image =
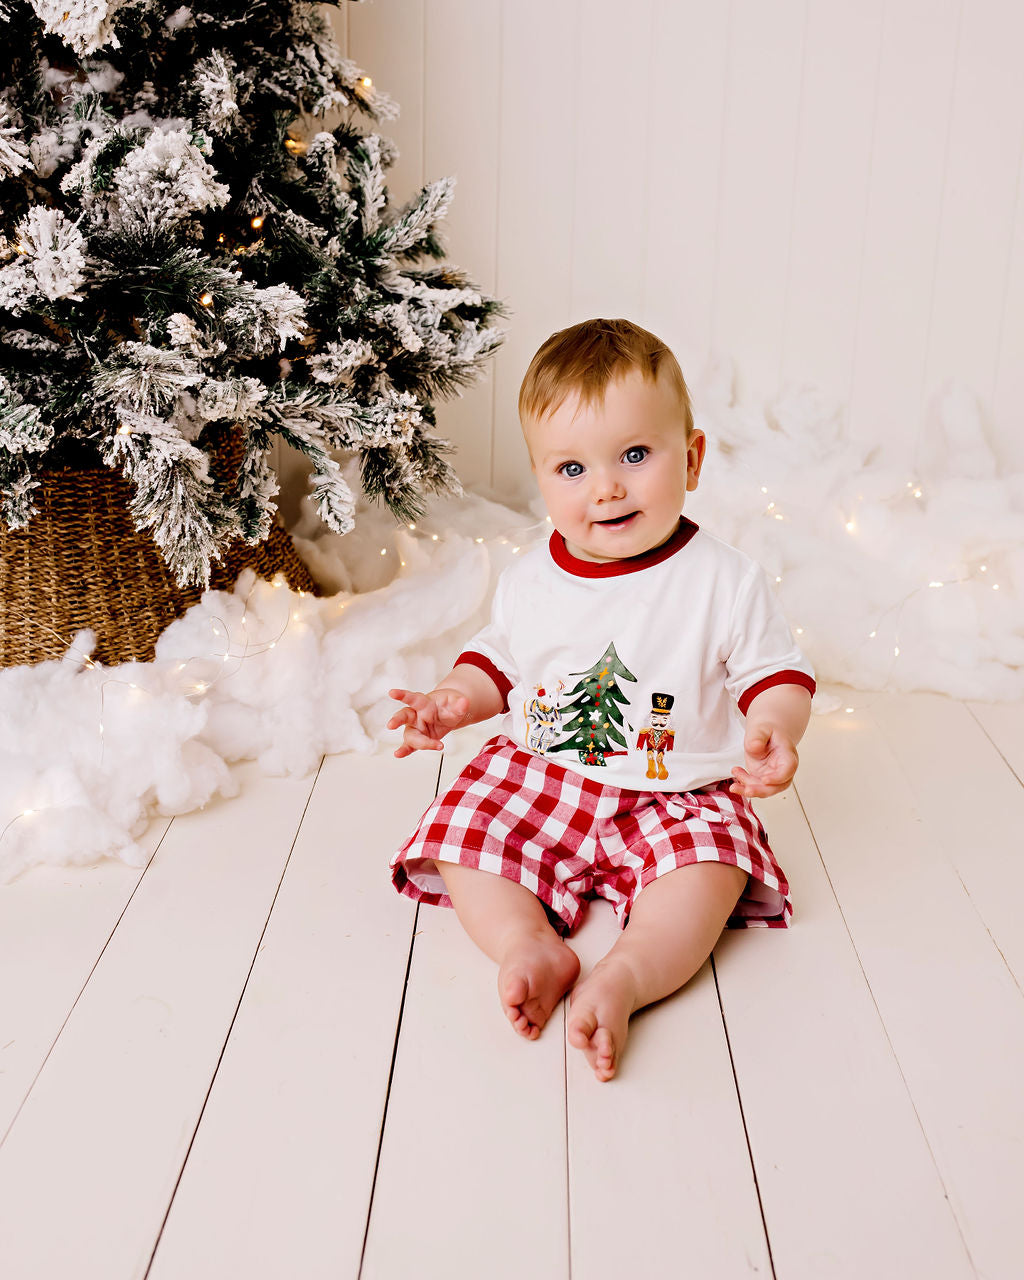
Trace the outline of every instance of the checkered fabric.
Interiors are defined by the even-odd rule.
[[[636,894],[661,875],[696,862],[711,861],[739,867],[748,873],[747,886],[728,922],[728,927],[788,927],[792,912],[788,883],[769,847],[766,833],[747,799],[729,792],[729,779],[689,793],[639,792],[601,785],[521,748],[503,734],[489,741],[445,794],[438,797],[424,815],[415,833],[391,860],[393,884],[400,892],[425,903],[452,906],[434,862],[455,863],[497,873],[524,885],[535,894],[568,934],[580,922],[585,898],[599,896],[611,901],[621,926],[626,924]]]

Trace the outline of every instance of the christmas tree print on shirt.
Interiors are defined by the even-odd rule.
[[[635,677],[621,661],[616,652],[614,644],[610,644],[602,657],[587,671],[570,675],[568,680],[577,682],[567,693],[560,707],[562,728],[565,735],[560,741],[548,748],[548,752],[563,751],[577,751],[581,764],[603,766],[608,756],[628,754],[628,745],[622,729],[632,733],[632,726],[625,725],[622,708],[628,704],[628,699],[619,686],[621,680],[637,681]]]

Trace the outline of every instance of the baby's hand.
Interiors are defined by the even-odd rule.
[[[789,737],[780,730],[771,726],[748,725],[744,743],[747,769],[737,767],[732,770],[733,784],[729,790],[748,798],[771,796],[788,788],[794,776],[798,765],[796,746]]]
[[[440,689],[427,694],[400,689],[390,689],[389,696],[406,704],[387,724],[387,729],[396,729],[405,726],[403,742],[393,754],[401,759],[419,749],[442,750],[444,735],[461,724],[469,708],[469,698],[452,690]]]

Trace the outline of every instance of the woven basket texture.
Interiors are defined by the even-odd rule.
[[[36,663],[64,655],[76,631],[88,626],[98,635],[93,657],[104,664],[153,660],[158,635],[202,596],[201,587],[179,589],[150,536],[136,531],[129,514],[130,487],[120,474],[98,464],[84,468],[55,468],[45,475],[35,493],[37,512],[25,528],[11,532],[0,523],[0,667]],[[237,541],[211,569],[211,588],[230,589],[244,567],[269,580],[281,572],[292,589],[318,593],[286,530],[276,521],[267,540],[253,548]],[[210,468],[219,477],[239,465],[240,447],[219,448]]]

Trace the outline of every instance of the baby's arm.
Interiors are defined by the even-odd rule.
[[[406,704],[388,723],[387,729],[396,729],[405,725],[403,743],[393,753],[401,759],[419,749],[443,750],[443,737],[451,730],[491,718],[503,710],[504,702],[502,695],[493,681],[483,670],[471,664],[459,664],[434,690],[426,694],[397,688],[389,690],[389,696]]]
[[[732,791],[747,797],[763,797],[776,794],[790,785],[798,765],[796,746],[806,730],[810,718],[811,695],[807,689],[795,684],[781,684],[764,690],[752,700],[747,710],[744,744],[746,768],[734,767]]]

